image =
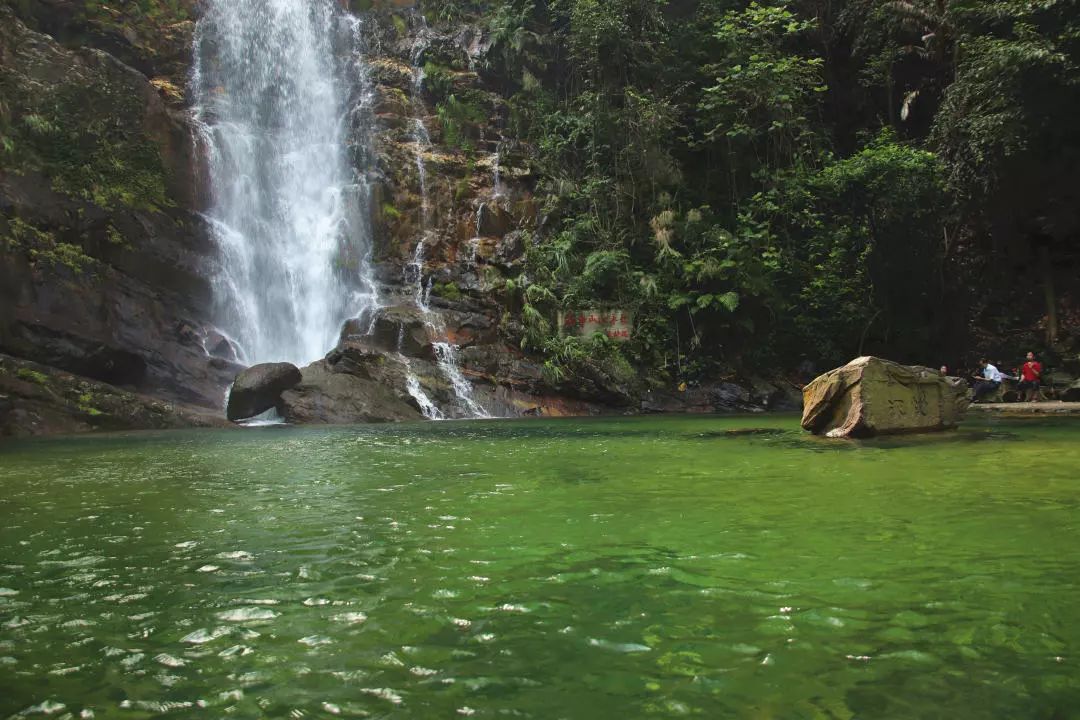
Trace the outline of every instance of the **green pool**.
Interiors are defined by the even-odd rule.
[[[806,438],[791,417],[481,422],[319,429],[276,428],[87,437],[0,445],[0,717],[50,712],[54,717],[421,718],[906,718],[1080,718],[1080,422],[979,420],[948,435],[857,443]]]

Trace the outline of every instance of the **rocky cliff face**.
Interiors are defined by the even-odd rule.
[[[229,345],[213,332],[209,274],[216,252],[200,217],[198,161],[185,94],[196,8],[193,1],[152,14],[118,2],[119,11],[73,0],[40,0],[0,5],[0,131],[4,163],[0,164],[0,353],[38,363],[46,379],[53,368],[146,396],[220,410],[226,388],[239,369]],[[539,366],[517,351],[500,289],[520,270],[524,231],[536,223],[527,165],[497,130],[506,119],[505,104],[473,69],[484,47],[481,36],[465,27],[446,34],[430,30],[414,9],[390,6],[372,12],[368,27],[376,53],[369,59],[377,82],[378,190],[376,263],[386,292],[381,315],[346,326],[342,341],[389,358],[382,383],[419,410],[416,388],[448,417],[470,414],[575,413],[588,409],[581,403],[548,398]],[[62,414],[7,416],[8,432],[76,429],[83,422],[59,423]],[[436,118],[436,105],[452,96],[467,99],[466,113],[452,126]],[[324,412],[294,412],[298,421],[343,420],[331,401]],[[462,405],[460,382],[475,386],[475,409]],[[15,379],[0,373],[0,393],[17,398]],[[448,351],[459,376],[445,373]]]
[[[97,4],[43,0],[0,5],[0,276],[0,351],[134,392],[205,407],[217,407],[236,368],[208,356],[204,349],[208,293],[204,267],[213,252],[198,216],[191,133],[187,126],[183,90],[193,22],[175,17],[158,20],[97,8]],[[34,432],[34,418],[23,416],[12,430]],[[66,429],[54,419],[37,429]]]
[[[0,434],[125,426],[109,402],[86,414],[62,387],[75,375],[146,407],[222,409],[226,388],[240,369],[230,344],[214,331],[209,281],[217,253],[198,211],[205,201],[186,90],[196,7],[194,0],[168,4],[117,2],[116,9],[81,0],[0,0],[0,344],[0,353],[18,358],[0,365]],[[583,414],[608,409],[696,410],[677,396],[654,398],[642,406],[632,389],[606,379],[560,387],[545,380],[542,362],[522,354],[513,288],[523,270],[523,256],[541,224],[529,151],[506,132],[510,112],[494,78],[484,75],[490,43],[475,26],[431,29],[410,2],[382,2],[364,13],[375,92],[376,139],[375,252],[383,308],[375,315],[347,323],[327,359],[304,369],[304,383],[285,394],[280,409],[288,419],[305,422],[451,417]],[[15,375],[24,361],[33,362],[34,383]],[[131,412],[126,426],[140,426],[143,415]]]
[[[489,43],[475,26],[431,29],[419,14],[408,9],[371,15],[374,53],[370,60],[376,85],[377,149],[380,181],[376,201],[378,274],[385,290],[385,305],[371,331],[361,323],[346,329],[344,340],[367,344],[385,353],[399,351],[408,359],[400,374],[413,377],[440,413],[451,418],[467,415],[578,414],[599,408],[599,400],[553,387],[544,380],[541,364],[518,350],[520,339],[514,320],[516,312],[507,289],[521,273],[527,239],[539,222],[528,153],[504,132],[509,116],[508,105],[482,71]],[[469,388],[464,390],[447,370],[450,363],[456,364]]]

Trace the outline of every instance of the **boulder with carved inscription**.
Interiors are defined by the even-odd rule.
[[[936,432],[956,427],[969,405],[969,390],[963,379],[946,377],[927,367],[903,365],[875,357],[862,357],[818,377],[804,388],[803,428],[816,434],[835,438],[850,437],[868,437],[890,434]]]

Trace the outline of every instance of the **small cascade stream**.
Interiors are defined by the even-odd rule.
[[[425,252],[427,244],[433,234],[425,154],[433,145],[422,115],[424,105],[422,96],[424,77],[422,61],[428,42],[422,29],[412,52],[413,82],[411,104],[414,115],[411,120],[411,139],[415,147],[415,158],[421,195],[421,228],[412,260],[404,266],[403,277],[406,287],[413,287],[413,302],[421,312],[430,338],[436,339],[433,344],[437,366],[453,391],[458,411],[472,418],[487,418],[492,417],[474,397],[472,385],[461,371],[458,361],[458,346],[446,340],[446,328],[439,314],[432,311],[429,304],[432,285],[430,276],[425,282]],[[444,419],[447,415],[436,406],[422,390],[419,380],[408,366],[407,385],[409,393],[416,401],[424,415],[430,419]]]
[[[492,165],[493,173],[493,198],[497,201],[501,200],[506,197],[505,188],[502,181],[501,166],[503,149],[505,144],[504,140],[500,139],[496,146],[496,151],[494,156]]]
[[[399,330],[397,347],[399,357],[406,368],[406,388],[411,397],[415,400],[425,418],[433,420],[440,420],[445,419],[445,415],[424,391],[412,368],[411,361],[402,351],[405,329],[402,325]],[[425,293],[430,292],[430,283],[426,289],[423,285],[424,249],[424,242],[422,237],[417,243],[412,261],[406,264],[404,270],[404,279],[406,286],[414,286],[414,301],[418,308],[427,308]]]

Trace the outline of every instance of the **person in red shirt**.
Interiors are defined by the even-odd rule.
[[[1042,372],[1042,365],[1036,360],[1033,352],[1027,353],[1027,359],[1021,369],[1021,381],[1018,386],[1021,397],[1030,402],[1037,398],[1040,387]]]

